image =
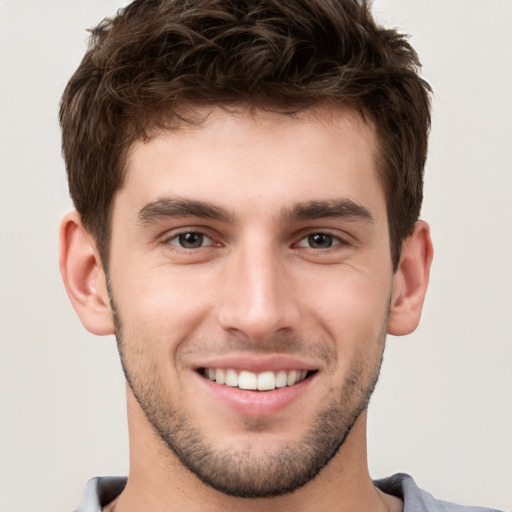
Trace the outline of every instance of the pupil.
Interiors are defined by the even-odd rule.
[[[180,245],[184,248],[198,248],[202,246],[203,240],[203,235],[199,233],[186,233],[180,235],[179,238]]]
[[[327,234],[319,233],[308,236],[309,245],[313,248],[328,248],[332,246],[332,236]]]

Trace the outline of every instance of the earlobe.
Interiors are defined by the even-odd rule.
[[[394,335],[404,335],[413,332],[419,324],[424,300],[428,284],[431,264],[433,256],[433,250],[428,223],[422,221],[417,221],[414,231],[403,243],[399,265],[393,279],[393,286],[388,324],[388,333]]]
[[[92,237],[84,227],[77,212],[71,212],[62,219],[60,231],[60,268],[65,287],[73,306],[85,328],[94,334],[101,335],[114,334],[114,328],[111,309],[106,284],[106,277]]]

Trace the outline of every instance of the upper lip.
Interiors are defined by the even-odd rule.
[[[212,368],[233,369],[250,371],[254,373],[260,373],[266,371],[293,370],[306,370],[311,371],[316,370],[320,367],[313,362],[302,358],[288,355],[256,355],[238,354],[236,355],[222,356],[207,358],[203,360],[195,362],[194,367],[195,371],[201,368]]]

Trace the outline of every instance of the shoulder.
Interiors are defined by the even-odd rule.
[[[74,512],[101,512],[103,507],[107,505],[117,497],[121,493],[125,486],[127,481],[126,477],[97,477],[88,481],[84,491],[83,501],[79,508]]]
[[[495,509],[480,507],[464,506],[436,499],[432,495],[418,487],[410,475],[399,473],[387,478],[374,481],[375,486],[383,492],[399,497],[404,501],[404,508],[403,512],[500,512]]]

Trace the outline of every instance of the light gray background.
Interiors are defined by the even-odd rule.
[[[509,510],[512,506],[512,150],[512,4],[511,0],[376,0],[375,11],[378,19],[414,35],[412,40],[424,63],[424,74],[435,88],[434,117],[423,217],[431,223],[436,252],[430,289],[420,330],[407,338],[390,338],[381,380],[372,404],[369,423],[369,453],[372,476],[379,477],[398,471],[410,472],[420,485],[439,497],[466,504],[483,504]],[[96,338],[84,331],[67,301],[57,267],[57,236],[59,219],[70,208],[60,150],[57,109],[60,93],[85,51],[86,29],[123,4],[116,0],[0,0],[0,512],[69,511],[79,504],[86,479],[98,474],[126,474],[128,462],[123,380],[113,338]]]

